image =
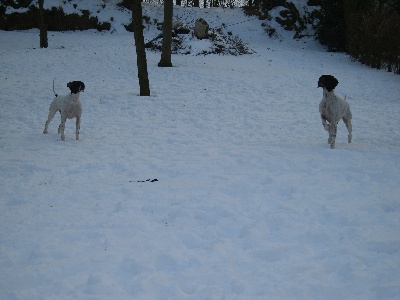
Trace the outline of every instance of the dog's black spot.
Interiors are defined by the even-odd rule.
[[[318,83],[318,87],[322,87],[326,89],[329,93],[330,92],[334,89],[335,89],[339,82],[338,81],[334,76],[330,75],[323,75],[319,78]]]

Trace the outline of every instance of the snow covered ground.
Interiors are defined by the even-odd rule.
[[[81,32],[49,33],[49,49],[39,49],[38,30],[0,33],[0,299],[400,299],[400,76],[368,68],[352,61],[344,54],[328,53],[314,41],[293,41],[288,33],[280,32],[282,39],[270,39],[256,19],[232,26],[231,30],[245,40],[256,53],[242,56],[218,56],[172,55],[173,68],[157,68],[161,53],[149,51],[147,55],[152,97],[139,97],[133,34],[120,30],[113,33]],[[321,74],[332,74],[340,80],[336,92],[348,98],[353,114],[353,143],[348,145],[345,125],[339,124],[336,149],[330,150],[317,110],[323,91],[316,86]],[[66,142],[60,141],[57,131],[59,115],[51,122],[47,136],[42,133],[52,95],[52,81],[55,76],[57,94],[67,94],[67,81],[82,80],[87,88],[81,95],[83,110],[80,141],[75,140],[73,120],[66,121]],[[246,19],[241,10],[214,10],[215,20],[225,18],[233,24]],[[147,40],[155,36],[153,32],[145,31]]]

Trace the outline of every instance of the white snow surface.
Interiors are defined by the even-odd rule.
[[[140,97],[139,92],[133,34],[117,29],[114,33],[80,32],[49,32],[49,49],[39,49],[39,30],[0,33],[0,299],[400,299],[400,76],[365,67],[341,53],[329,53],[313,40],[292,41],[290,33],[280,32],[282,39],[270,39],[258,21],[244,16],[240,9],[215,10],[189,9],[193,15],[213,15],[232,24],[248,19],[230,29],[247,43],[256,53],[241,56],[197,55],[172,55],[173,68],[159,68],[160,53],[147,51],[151,97]],[[329,149],[318,111],[323,91],[316,86],[321,74],[332,74],[340,81],[335,93],[346,97],[353,113],[353,143],[348,144],[346,127],[340,122],[335,150]],[[49,134],[42,134],[51,100],[53,77],[57,94],[68,94],[66,83],[73,80],[82,80],[87,88],[81,95],[83,110],[80,140],[75,141],[75,121],[66,122],[66,141],[62,143],[57,132],[59,113],[49,127]],[[145,9],[163,11],[159,6],[146,5]],[[145,31],[146,39],[154,37],[154,32]]]

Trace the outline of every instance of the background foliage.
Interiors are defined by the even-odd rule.
[[[400,0],[309,0],[306,4],[321,7],[311,13],[300,14],[292,1],[282,0],[173,0],[177,5],[207,7],[246,7],[245,12],[257,15],[268,23],[272,18],[269,11],[280,6],[280,13],[275,19],[282,27],[295,33],[293,38],[300,38],[309,34],[311,28],[315,30],[315,36],[322,44],[327,46],[328,51],[346,51],[355,60],[372,67],[386,70],[400,74]],[[7,30],[27,29],[38,26],[38,12],[35,0],[0,0],[0,29]],[[50,11],[45,11],[45,16],[48,21],[48,30],[81,30],[95,27],[99,30],[108,30],[110,25],[105,23],[99,24],[97,20],[83,11],[81,15],[64,15],[61,8],[54,8]],[[28,9],[23,13],[14,13],[6,15],[6,7],[17,9],[23,8]],[[160,5],[163,0],[143,0]],[[130,6],[130,0],[121,0],[121,5]],[[266,31],[272,36],[275,29],[267,27]],[[67,24],[73,24],[73,28],[64,28]]]
[[[351,55],[354,59],[374,68],[383,69],[400,74],[400,0],[326,0],[321,2],[321,15],[317,33],[317,37],[321,43],[327,46],[329,51],[345,51]]]
[[[400,1],[387,0],[373,1],[347,0],[345,6],[345,15],[347,26],[346,36],[347,40],[347,52],[355,59],[362,63],[375,68],[388,70],[400,74]]]

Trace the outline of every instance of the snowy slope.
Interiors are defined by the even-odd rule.
[[[173,68],[157,68],[161,53],[149,51],[147,55],[152,97],[139,97],[133,34],[120,31],[113,33],[82,32],[50,33],[48,49],[38,49],[38,31],[0,32],[0,214],[0,299],[398,299],[400,292],[400,132],[400,76],[368,68],[352,61],[344,54],[328,53],[312,40],[294,41],[282,31],[282,39],[270,39],[254,21],[233,25],[231,30],[246,41],[256,53],[242,56],[218,56],[172,55]],[[317,110],[323,91],[316,88],[320,74],[332,74],[340,80],[336,92],[347,97],[353,112],[353,144],[348,144],[344,124],[339,124],[336,150],[330,150]],[[83,80],[87,88],[81,95],[83,110],[80,141],[74,140],[74,120],[66,121],[66,142],[61,142],[57,134],[58,114],[50,125],[47,136],[42,133],[52,96],[52,81],[55,76],[57,94],[67,93],[66,83],[71,80]],[[217,16],[233,24],[245,17],[240,9],[219,11]],[[192,14],[212,14],[194,8]],[[145,6],[149,11],[158,7]]]

